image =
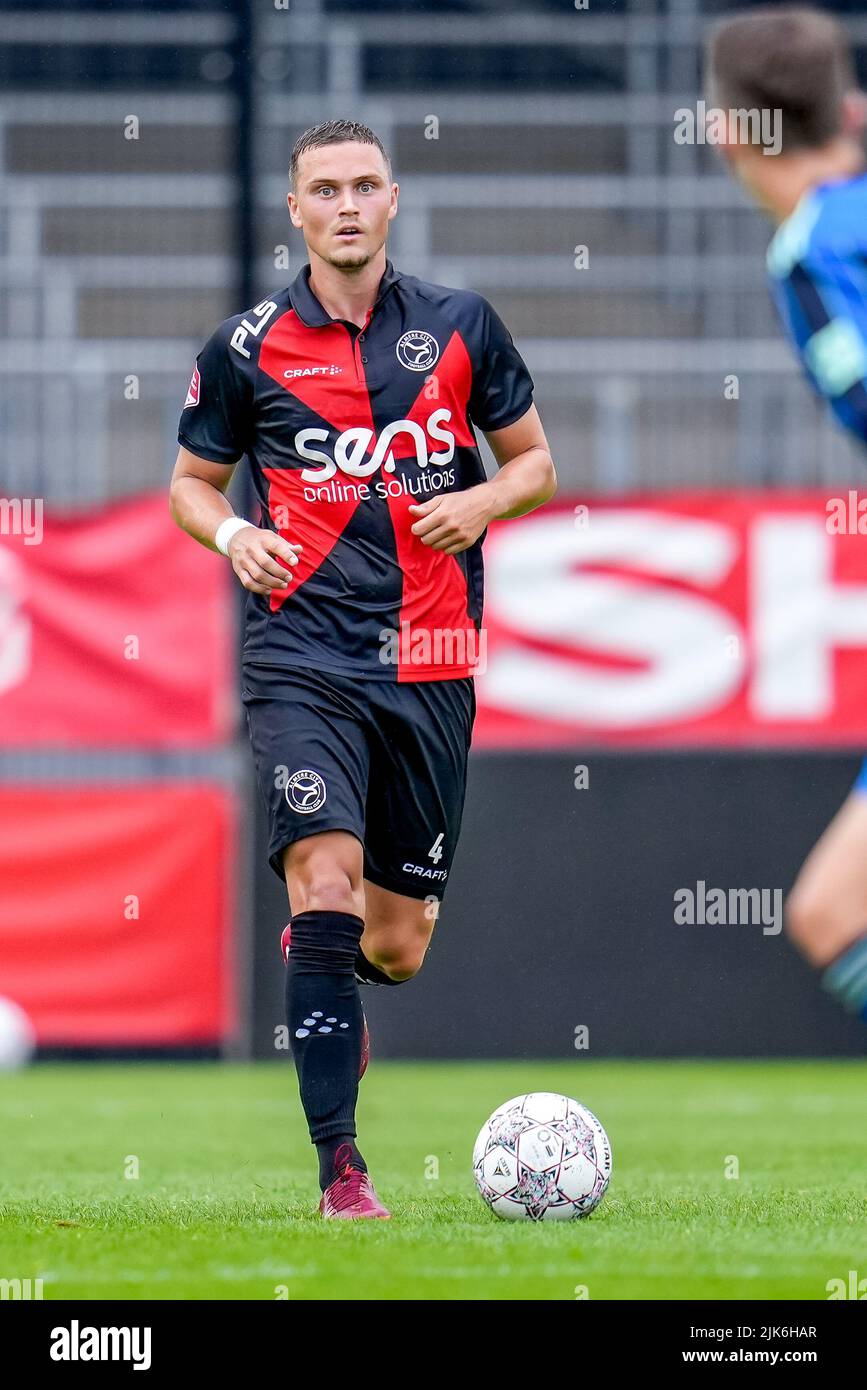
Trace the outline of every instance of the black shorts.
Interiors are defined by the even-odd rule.
[[[261,792],[267,807],[270,827],[269,862],[279,877],[284,878],[282,855],[288,844],[323,831],[339,829],[353,833],[364,846],[364,877],[382,888],[414,898],[442,898],[457,843],[465,795],[467,760],[476,706],[473,678],[404,683],[341,676],[319,671],[248,664],[243,667],[243,698]]]

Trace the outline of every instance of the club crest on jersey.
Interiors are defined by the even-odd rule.
[[[286,799],[291,808],[298,813],[304,815],[311,814],[320,809],[326,800],[326,788],[324,780],[318,773],[309,769],[301,769],[292,774],[286,784],[285,793]]]
[[[188,389],[184,406],[184,410],[189,407],[198,405],[200,397],[200,374],[197,365],[193,372]]]
[[[403,366],[414,371],[429,371],[438,359],[440,350],[437,341],[427,332],[420,330],[410,330],[402,335],[396,346],[396,356]]]

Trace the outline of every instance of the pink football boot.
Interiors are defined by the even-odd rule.
[[[370,1057],[370,1037],[366,1017],[363,1012],[363,1023],[359,1072],[359,1080],[363,1077],[367,1069]],[[281,952],[284,962],[288,963],[288,958],[291,940],[291,922],[283,930],[281,938]]]
[[[367,1218],[390,1219],[392,1214],[379,1200],[368,1174],[349,1166],[346,1158],[350,1152],[349,1145],[341,1145],[335,1157],[335,1168],[338,1174],[322,1195],[319,1207],[323,1219],[363,1219]]]

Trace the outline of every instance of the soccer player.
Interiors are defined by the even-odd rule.
[[[813,387],[827,400],[839,423],[863,444],[867,444],[867,173],[860,137],[864,98],[858,93],[845,32],[835,19],[807,7],[763,9],[723,23],[712,35],[708,53],[713,105],[726,112],[759,109],[780,113],[780,152],[767,154],[759,144],[738,143],[730,126],[722,151],[732,173],[778,225],[766,257],[772,291],[784,327]],[[822,976],[824,985],[851,1010],[867,1018],[867,761],[848,798],[807,859],[786,904],[790,936]]]
[[[202,544],[225,555],[248,594],[242,691],[261,790],[270,814],[270,865],[287,884],[291,917],[282,941],[286,962],[286,1016],[310,1138],[318,1150],[323,1217],[389,1217],[372,1186],[356,1137],[355,1107],[368,1042],[358,983],[397,986],[417,973],[425,957],[455,851],[464,801],[467,758],[475,710],[473,675],[484,657],[482,543],[489,522],[527,513],[553,496],[557,480],[533,396],[533,381],[496,311],[475,291],[443,287],[397,271],[385,254],[389,225],[398,212],[398,190],[384,146],[372,129],[337,119],[306,130],[292,150],[288,204],[291,222],[303,235],[310,258],[291,285],[220,325],[198,356],[181,421],[170,499],[176,523]],[[237,461],[247,455],[261,512],[258,524],[234,515],[225,493]],[[473,426],[484,432],[499,466],[487,481]]]

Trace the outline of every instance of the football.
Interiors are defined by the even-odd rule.
[[[608,1186],[612,1167],[611,1148],[605,1129],[591,1111],[574,1099],[555,1093],[539,1092],[516,1097],[499,1106],[481,1128],[473,1152],[474,1177],[482,1198],[499,1217],[509,1220],[568,1220],[588,1215],[600,1202]]]
[[[35,1032],[28,1016],[18,1004],[8,998],[0,997],[0,1071],[11,1071],[26,1065],[32,1057],[36,1043]]]

